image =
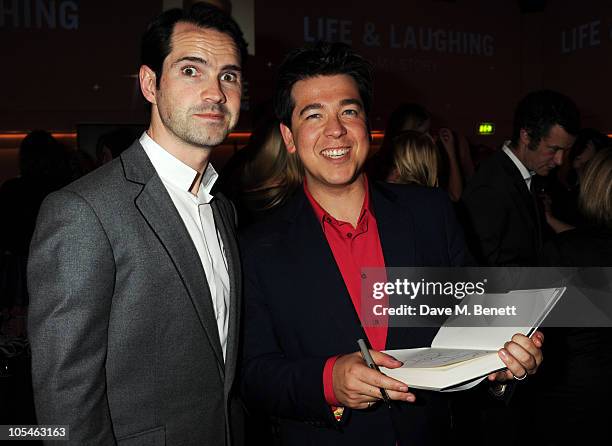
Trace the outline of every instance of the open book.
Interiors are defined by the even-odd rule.
[[[488,326],[474,326],[473,316],[461,314],[448,319],[435,336],[430,348],[391,350],[385,352],[405,363],[398,369],[380,368],[381,372],[405,383],[410,387],[439,391],[454,391],[468,389],[478,384],[490,373],[505,369],[505,365],[498,355],[498,350],[517,333],[529,336],[536,330],[564,293],[566,288],[557,288],[530,290],[517,290],[506,293],[494,294],[472,295],[464,304],[469,306],[480,305],[490,307],[509,304],[516,306],[522,317],[518,318],[522,326],[500,326],[495,317],[487,318]]]

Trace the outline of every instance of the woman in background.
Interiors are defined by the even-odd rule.
[[[386,181],[393,183],[410,184],[416,184],[431,187],[438,187],[438,152],[434,142],[428,134],[413,130],[408,130],[400,133],[396,136],[391,144],[391,151],[392,155],[391,166],[386,176]]]
[[[295,155],[288,153],[281,136],[278,121],[270,120],[253,132],[248,144],[229,162],[224,172],[223,190],[235,204],[238,210],[239,224],[241,228],[259,219],[273,209],[282,204],[295,190],[303,181],[303,168]]]
[[[434,146],[437,152],[437,169],[438,185],[447,191],[451,200],[455,202],[459,200],[463,189],[463,179],[459,162],[466,166],[471,165],[471,159],[469,155],[469,147],[465,138],[461,137],[456,146],[454,132],[448,128],[441,128],[432,136],[431,125],[431,115],[426,108],[418,104],[410,103],[404,103],[397,107],[391,114],[386,127],[384,139],[380,149],[368,162],[367,172],[374,179],[384,180],[388,175],[390,167],[392,163],[394,139],[402,132],[409,130],[427,134],[438,140],[439,144],[434,141]]]
[[[547,223],[558,233],[582,224],[583,220],[578,207],[579,188],[589,163],[596,153],[603,149],[611,146],[610,141],[607,136],[594,129],[586,128],[580,130],[567,158],[559,169],[556,176],[551,176],[547,186],[547,193],[544,199]]]
[[[610,383],[612,376],[612,328],[587,327],[583,328],[568,327],[548,329],[546,344],[546,359],[538,391],[540,409],[542,434],[546,444],[567,444],[570,438],[603,438],[595,433],[607,434],[612,390]],[[557,235],[544,249],[545,266],[586,267],[612,267],[612,149],[604,149],[593,157],[581,178],[578,205],[587,225]],[[612,292],[609,274],[594,270],[585,269],[577,273],[583,281],[590,282],[594,278],[599,281],[593,288],[607,287]]]

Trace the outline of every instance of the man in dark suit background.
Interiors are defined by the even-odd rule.
[[[564,154],[573,144],[575,135],[579,129],[579,113],[572,100],[556,91],[543,90],[530,93],[519,102],[514,115],[512,139],[504,144],[503,148],[483,161],[463,192],[462,208],[469,249],[481,265],[496,266],[535,266],[539,264],[544,240],[550,231],[546,224],[534,181],[537,175],[544,177],[562,162]],[[557,371],[548,369],[550,375],[545,379],[540,372],[538,379],[528,381],[517,388],[509,407],[499,408],[486,408],[479,416],[482,424],[480,430],[490,443],[499,430],[509,422],[526,426],[536,422],[531,415],[534,381],[544,383],[546,379],[554,378]],[[522,436],[513,431],[506,436],[506,444],[514,444]],[[481,409],[477,407],[470,411],[475,414]],[[554,333],[544,331],[552,338]],[[554,343],[550,338],[548,344]]]
[[[371,102],[371,65],[342,44],[320,44],[291,52],[279,70],[275,107],[285,145],[292,156],[298,156],[305,169],[305,184],[282,208],[246,233],[242,241],[245,278],[245,362],[242,377],[243,396],[252,407],[278,418],[278,434],[283,445],[356,445],[437,444],[448,439],[452,415],[448,394],[409,390],[406,385],[367,367],[357,349],[357,338],[368,338],[374,359],[380,366],[397,367],[401,364],[378,350],[428,346],[436,332],[432,329],[388,328],[384,319],[379,326],[364,326],[360,310],[360,289],[363,267],[408,266],[461,266],[465,256],[462,236],[445,192],[415,186],[370,184],[362,171],[370,146],[367,117]],[[534,373],[541,362],[542,338],[538,332],[532,339],[516,334],[500,353],[509,370],[490,375],[487,385]],[[382,386],[395,402],[392,409],[380,403]]]
[[[518,104],[514,118],[512,139],[504,144],[503,149],[483,161],[476,173],[471,179],[463,193],[462,200],[466,214],[467,231],[470,249],[481,264],[493,266],[516,265],[536,265],[542,245],[542,240],[548,229],[542,214],[534,184],[534,175],[547,176],[551,170],[562,163],[564,154],[572,145],[580,126],[579,113],[574,103],[568,97],[553,91],[543,90],[530,93]]]
[[[212,150],[223,141],[238,120],[242,87],[241,66],[247,47],[237,23],[214,7],[198,4],[188,11],[172,9],[153,19],[143,37],[139,79],[142,93],[151,106],[151,121],[147,132],[118,158],[46,199],[40,212],[32,245],[28,273],[31,297],[29,318],[35,403],[39,423],[69,425],[69,444],[87,445],[242,444],[243,413],[233,388],[237,359],[240,318],[241,273],[234,230],[234,211],[225,197],[210,194],[217,175],[208,161]]]

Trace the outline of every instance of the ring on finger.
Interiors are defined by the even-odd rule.
[[[526,370],[524,374],[520,377],[515,376],[517,375],[513,375],[514,379],[520,381],[524,380],[527,376],[528,374]]]

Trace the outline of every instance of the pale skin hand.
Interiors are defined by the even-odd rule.
[[[375,370],[368,368],[359,351],[351,354],[340,356],[336,361],[333,368],[333,387],[336,397],[342,406],[357,409],[367,409],[371,403],[376,403],[382,399],[380,388],[386,389],[390,399],[411,402],[415,402],[415,396],[408,391],[408,386]],[[370,349],[374,362],[379,366],[390,368],[397,368],[401,366],[401,362],[386,354]]]
[[[449,159],[449,174],[447,191],[451,200],[455,202],[460,200],[463,188],[463,184],[460,170],[456,155],[454,138],[452,130],[445,128],[441,128],[439,131],[439,135]]]
[[[521,377],[535,374],[543,359],[541,348],[544,341],[544,335],[539,331],[537,331],[529,338],[521,334],[515,334],[510,341],[505,343],[504,348],[500,349],[498,353],[500,357],[507,367],[507,370],[493,373],[488,376],[489,381],[494,381],[503,382],[514,379],[514,376]]]
[[[439,131],[439,137],[442,142],[445,149],[450,157],[455,157],[455,149],[453,132],[448,128],[441,128]]]

